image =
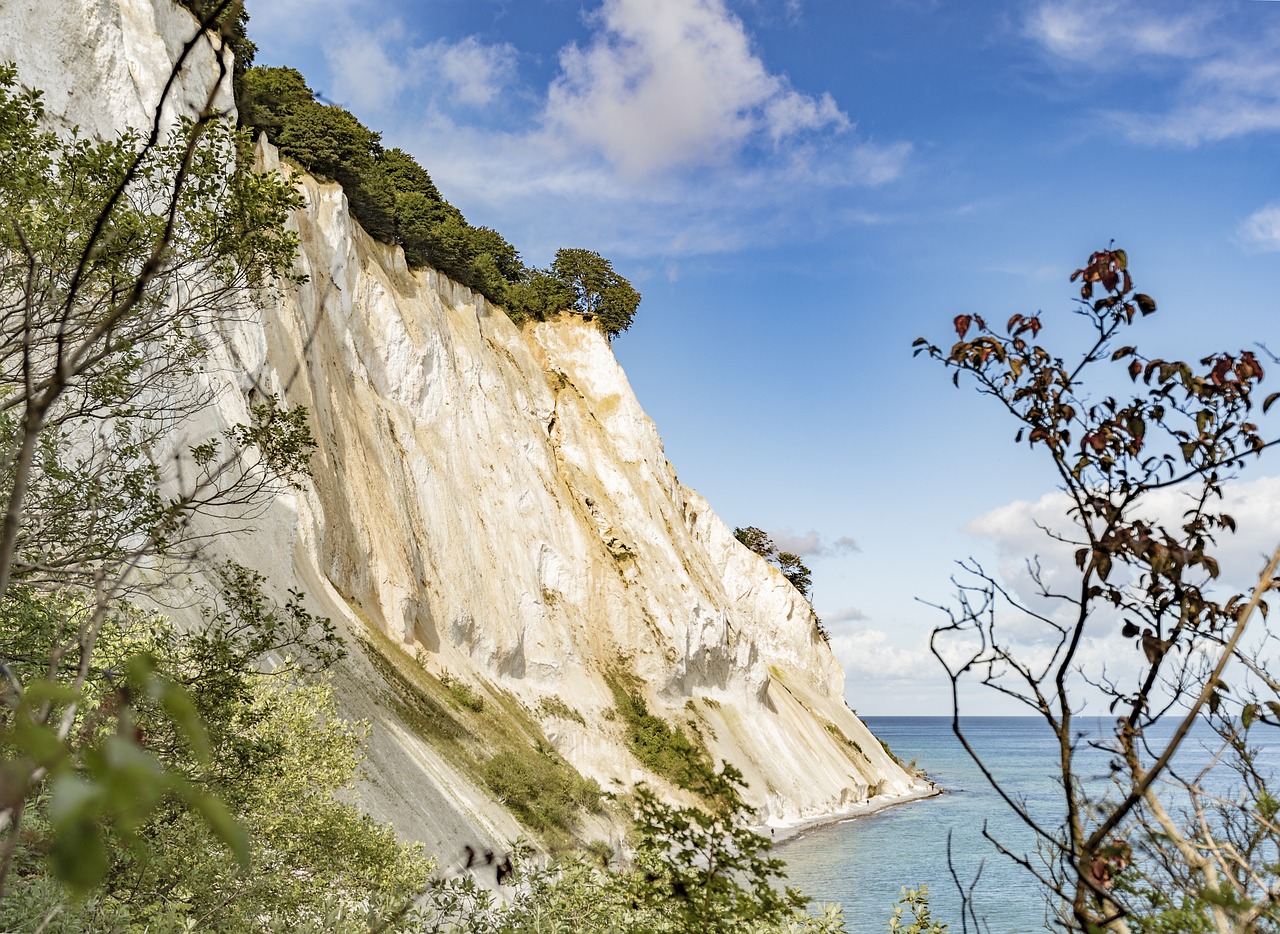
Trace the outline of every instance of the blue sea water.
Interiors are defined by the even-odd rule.
[[[984,826],[1016,852],[1034,852],[1034,839],[987,783],[952,733],[950,717],[865,717],[866,724],[904,763],[914,759],[947,793],[853,820],[823,826],[778,847],[777,854],[787,862],[789,881],[817,903],[842,903],[850,934],[883,934],[901,887],[929,886],[935,919],[950,922],[953,933],[960,934],[960,897],[948,865],[948,839],[953,866],[966,888],[977,879],[973,892],[978,915],[989,924],[991,934],[1030,934],[1047,930],[1043,895],[1027,872],[1002,855],[982,836]],[[1026,797],[1030,808],[1056,827],[1062,808],[1059,787],[1054,778],[1055,746],[1041,719],[1017,717],[964,718],[965,733],[1013,794]],[[1088,777],[1105,784],[1108,756],[1097,751],[1083,761]],[[1280,762],[1280,744],[1267,744],[1263,762]],[[1188,741],[1185,756],[1203,756],[1204,745]],[[1080,721],[1084,728],[1099,736],[1100,721]]]

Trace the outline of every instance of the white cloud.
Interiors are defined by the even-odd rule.
[[[1119,131],[1138,143],[1194,146],[1250,134],[1280,130],[1280,28],[1238,29],[1227,5],[1148,4],[1132,0],[1051,0],[1037,4],[1025,21],[1025,33],[1055,59],[1110,76],[1115,61],[1123,61],[1137,73],[1157,74],[1168,90],[1168,103],[1161,109],[1145,112],[1110,110],[1103,113]]]
[[[792,553],[801,557],[832,557],[852,554],[860,551],[858,544],[852,537],[846,535],[829,542],[824,541],[823,536],[814,529],[800,535],[787,528],[775,531],[770,530],[769,534],[778,550]]]
[[[1111,55],[1127,53],[1173,57],[1191,57],[1202,52],[1205,32],[1214,17],[1211,10],[1203,8],[1180,12],[1165,6],[1140,5],[1129,0],[1051,0],[1036,5],[1027,16],[1025,32],[1056,56],[1077,62],[1102,63]]]
[[[869,682],[935,679],[942,670],[926,646],[902,647],[894,644],[886,632],[876,629],[864,629],[856,632],[831,636],[831,647],[843,666],[850,681]]]
[[[361,112],[393,112],[401,107],[399,99],[407,90],[442,90],[433,97],[444,103],[472,108],[484,107],[493,102],[513,80],[516,72],[517,51],[510,43],[486,44],[474,37],[467,37],[455,43],[437,41],[421,47],[397,47],[398,40],[404,35],[403,23],[395,19],[373,33],[350,23],[325,44],[325,53],[334,81],[332,94],[342,105]]]
[[[374,34],[354,27],[340,30],[341,42],[326,46],[325,53],[333,78],[333,88],[329,95],[346,108],[364,112],[388,110],[393,106],[396,99],[411,83],[410,71],[405,65],[392,59],[386,48],[386,36],[402,28],[394,22],[385,27],[386,33]]]
[[[483,107],[494,101],[515,78],[518,51],[510,43],[486,44],[472,36],[455,43],[437,42],[428,46],[416,57],[423,66],[434,68],[450,87],[452,99],[466,106]]]
[[[1273,202],[1257,210],[1241,223],[1238,233],[1238,239],[1248,248],[1263,252],[1280,252],[1280,202]]]
[[[639,177],[681,166],[723,163],[760,133],[776,144],[805,132],[849,129],[850,122],[828,94],[816,99],[793,90],[785,78],[770,73],[753,50],[743,25],[720,0],[607,0],[592,20],[600,28],[586,49],[573,44],[560,52],[561,75],[550,86],[546,111],[548,125],[572,141],[595,150],[626,175]]]
[[[1074,559],[1075,545],[1055,540],[1045,529],[1077,538],[1067,513],[1070,503],[1065,493],[1053,492],[1035,501],[1016,501],[990,511],[974,520],[967,530],[993,543],[996,549],[997,567],[987,569],[1018,601],[1035,612],[1066,625],[1074,618],[1074,607],[1066,601],[1045,601],[1028,571],[1028,560],[1037,562],[1042,582],[1051,590],[1070,595],[1078,589],[1079,575]],[[1219,596],[1251,590],[1266,559],[1280,541],[1280,477],[1262,477],[1251,481],[1230,483],[1214,509],[1232,515],[1238,523],[1237,535],[1222,534],[1209,552],[1221,562],[1221,576],[1213,585]],[[1121,636],[1121,616],[1099,608],[1092,618],[1074,659],[1071,681],[1074,698],[1089,701],[1099,713],[1104,702],[1100,693],[1085,683],[1085,675],[1096,680],[1102,673],[1119,685],[1133,685],[1142,673],[1143,657],[1136,639]],[[1017,659],[1041,675],[1054,660],[1059,634],[1042,620],[1002,604],[995,617],[996,632]],[[1186,490],[1168,489],[1149,495],[1143,517],[1175,526],[1190,504]],[[880,650],[877,643],[870,646],[870,661],[854,663],[863,667],[902,664],[902,659]],[[1263,636],[1263,627],[1256,627],[1254,643]],[[947,651],[959,657],[959,647],[950,645]]]
[[[337,0],[317,0],[333,13],[322,31],[297,0],[277,0],[254,14],[255,32],[274,56],[302,64],[307,51],[322,48],[330,76],[316,63],[312,85],[381,131],[385,142],[417,155],[449,198],[481,224],[500,217],[502,228],[531,262],[544,263],[565,242],[584,242],[617,259],[642,258],[668,265],[691,256],[730,252],[798,237],[811,237],[825,225],[853,226],[883,221],[826,194],[833,188],[882,186],[902,177],[914,153],[910,143],[859,139],[833,97],[803,92],[765,66],[740,20],[719,0],[612,0],[588,5],[588,40],[563,49],[561,71],[544,87],[520,83],[519,50],[509,44],[487,44],[474,36],[450,42],[408,33],[385,0],[352,0],[353,10],[344,12]],[[371,29],[361,24],[389,21],[389,26]]]
[[[825,613],[820,615],[824,623],[829,626],[847,622],[855,622],[864,621],[868,619],[867,615],[859,608],[850,606],[842,608],[832,613]]]
[[[1017,501],[987,512],[972,522],[967,530],[994,543],[1001,561],[1000,574],[1027,602],[1033,602],[1035,590],[1025,568],[1028,559],[1038,558],[1043,580],[1051,587],[1073,579],[1078,574],[1074,561],[1075,545],[1055,540],[1044,532],[1044,528],[1077,538],[1066,512],[1071,504],[1064,492],[1053,492],[1035,502]],[[1280,543],[1280,477],[1261,477],[1253,480],[1228,482],[1222,499],[1213,510],[1231,515],[1237,521],[1237,534],[1219,533],[1218,544],[1209,550],[1221,563],[1220,587],[1246,591],[1254,582],[1266,556]],[[1161,520],[1174,527],[1189,505],[1187,490],[1171,488],[1148,495],[1142,515],[1150,521]]]

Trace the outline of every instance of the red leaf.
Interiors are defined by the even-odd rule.
[[[956,331],[960,339],[964,338],[972,323],[972,319],[970,315],[961,314],[955,317],[954,324]]]

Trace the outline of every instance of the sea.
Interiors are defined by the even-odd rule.
[[[945,793],[850,820],[819,826],[778,846],[774,852],[788,864],[788,884],[800,889],[814,904],[841,903],[850,934],[883,934],[901,888],[928,886],[934,919],[948,923],[953,934],[962,932],[959,886],[971,891],[977,914],[993,934],[1035,934],[1049,930],[1043,894],[1027,871],[997,851],[983,835],[984,828],[1014,852],[1035,855],[1035,839],[990,786],[952,733],[950,717],[863,717],[865,723],[905,763],[914,760]],[[1054,778],[1055,746],[1042,720],[1022,717],[969,717],[962,720],[966,735],[1013,795],[1025,797],[1031,810],[1056,823],[1062,812],[1060,789]],[[1099,752],[1083,760],[1087,779],[1106,785],[1108,756]],[[1208,737],[1193,732],[1175,764],[1207,755]],[[1260,756],[1263,765],[1280,766],[1280,742],[1265,742]],[[1078,721],[1087,738],[1096,738],[1110,721]]]

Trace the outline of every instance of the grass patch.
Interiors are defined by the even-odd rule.
[[[854,750],[865,760],[870,761],[858,743],[850,738],[837,726],[834,723],[828,722],[825,725],[826,730],[834,736],[841,740],[844,744]]]
[[[650,712],[644,699],[638,691],[625,686],[615,677],[607,677],[606,681],[614,695],[616,712],[624,724],[627,746],[646,768],[680,787],[705,796],[711,795],[718,786],[713,765],[704,747],[690,740],[678,726],[674,727],[662,718]]]
[[[447,674],[438,679],[426,671],[401,647],[372,626],[358,640],[363,652],[388,686],[383,700],[411,731],[483,787],[491,789],[525,827],[531,831],[554,853],[578,848],[578,816],[584,811],[600,810],[602,791],[596,782],[583,777],[553,749],[539,725],[521,705],[506,692],[490,690],[485,698],[472,686]]]
[[[559,696],[551,696],[542,699],[539,703],[538,710],[546,716],[574,722],[586,727],[584,716],[576,709],[569,706]]]
[[[474,712],[481,712],[484,708],[484,699],[468,684],[455,678],[446,671],[440,678],[441,685],[448,691],[451,698],[458,706]]]
[[[525,826],[544,834],[558,835],[572,829],[576,824],[578,814],[583,811],[599,812],[603,791],[594,780],[585,778],[574,771],[555,753],[546,748],[535,751],[533,756],[507,751],[496,754],[484,767],[484,778],[487,785],[503,803],[517,815]]]

